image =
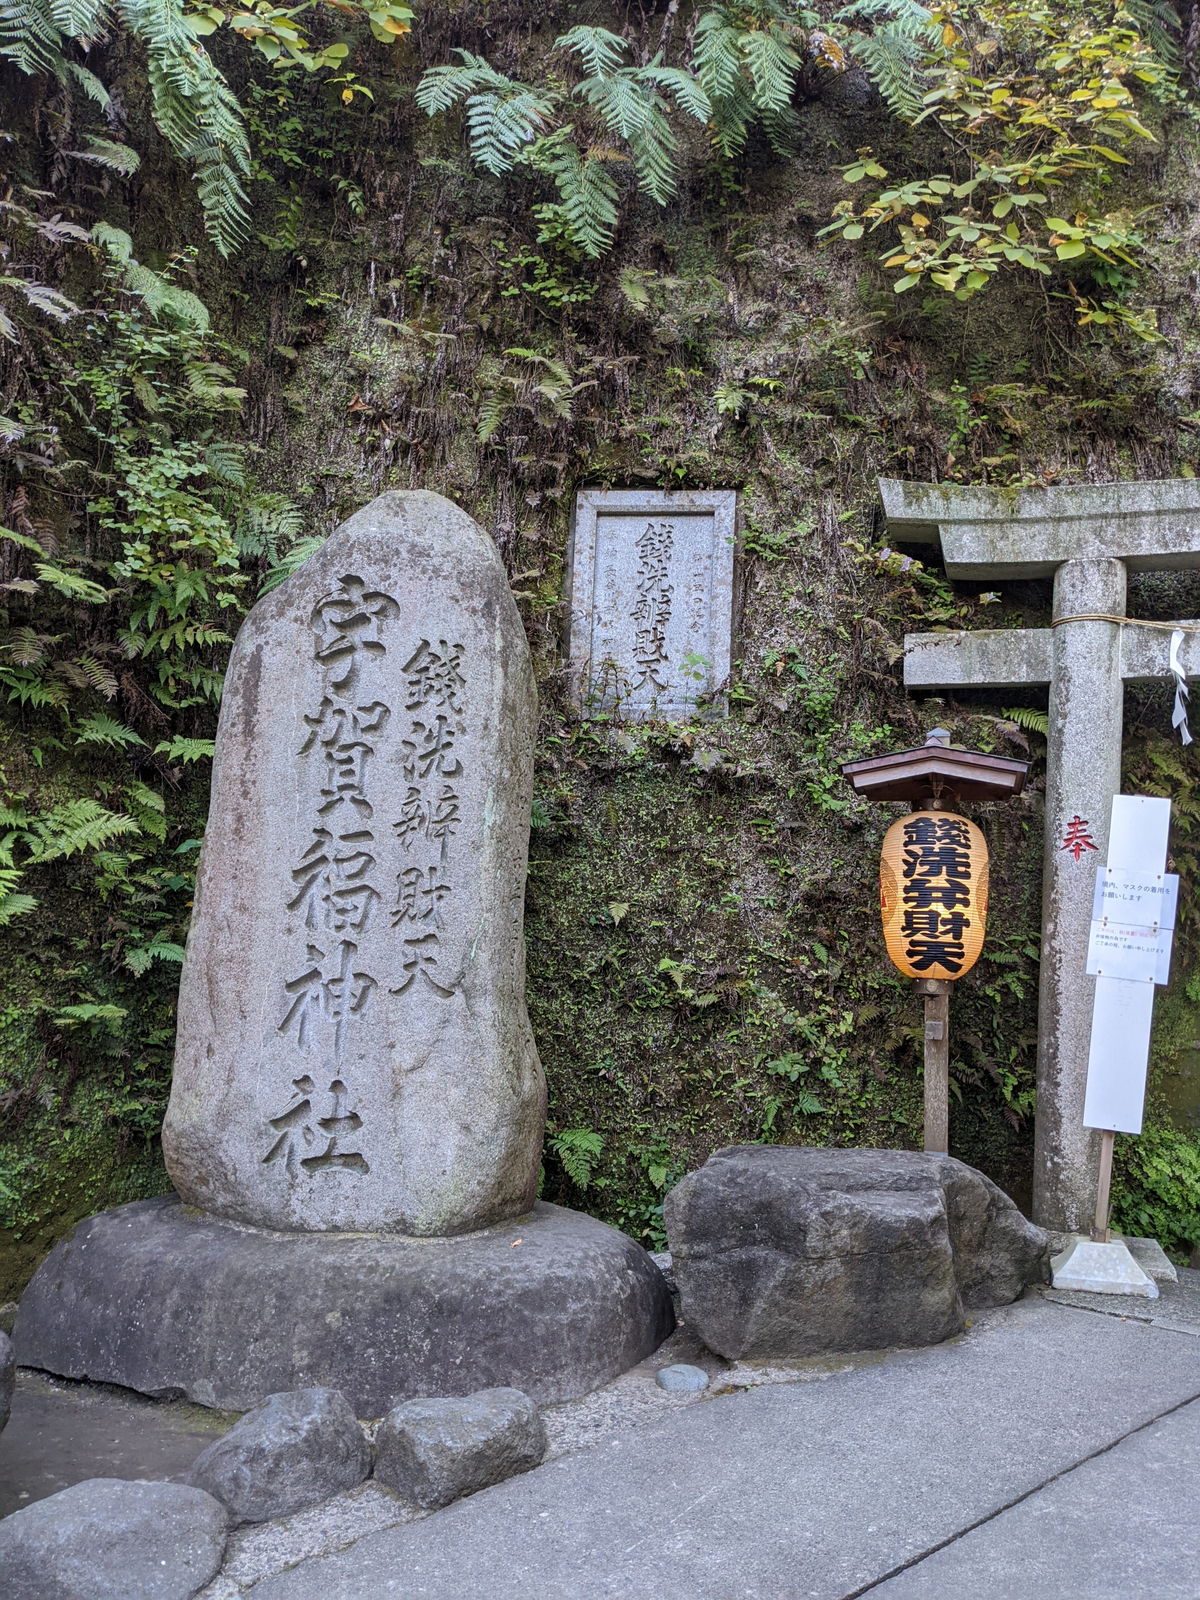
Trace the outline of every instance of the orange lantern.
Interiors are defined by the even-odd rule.
[[[928,809],[912,813],[890,826],[881,847],[880,892],[883,929],[889,958],[904,975],[915,978],[955,980],[970,970],[980,955],[985,933],[988,896],[988,854],[985,839],[975,823],[955,812]]]

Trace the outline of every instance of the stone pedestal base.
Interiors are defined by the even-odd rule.
[[[488,1387],[513,1385],[543,1403],[572,1399],[611,1380],[656,1348],[673,1328],[670,1298],[662,1275],[642,1248],[619,1232],[585,1215],[541,1202],[516,1221],[453,1238],[418,1239],[384,1235],[283,1234],[248,1228],[191,1209],[172,1196],[125,1205],[87,1219],[53,1249],[22,1298],[14,1338],[19,1363],[66,1376],[116,1384],[156,1396],[181,1395],[207,1406],[243,1411],[271,1393],[313,1385],[342,1389],[360,1417],[380,1416],[397,1400],[415,1396],[463,1395]]]
[[[1159,1297],[1158,1285],[1136,1262],[1127,1244],[1120,1238],[1101,1243],[1079,1234],[1052,1260],[1052,1286],[1056,1289],[1108,1294],[1134,1295],[1153,1299]]]

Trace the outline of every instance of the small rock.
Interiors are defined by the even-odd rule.
[[[288,1515],[320,1503],[359,1484],[370,1472],[370,1448],[345,1396],[335,1389],[311,1388],[272,1395],[238,1421],[230,1432],[205,1449],[180,1479],[206,1491],[227,1505],[238,1522],[259,1522]]]
[[[675,1363],[657,1370],[655,1381],[661,1389],[671,1392],[698,1392],[708,1387],[710,1380],[709,1375],[702,1369],[693,1365],[684,1363]]]
[[[188,1600],[216,1574],[224,1555],[228,1522],[225,1508],[205,1492],[183,1484],[95,1478],[73,1486],[14,1513],[0,1522],[0,1555],[4,1600],[179,1600]]]
[[[418,1399],[396,1405],[380,1424],[376,1437],[376,1479],[429,1510],[539,1465],[548,1445],[545,1427],[537,1405],[521,1391],[513,1388],[491,1388],[466,1397]]]
[[[6,1333],[0,1333],[0,1431],[2,1431],[9,1418],[15,1383],[15,1356],[11,1341]]]

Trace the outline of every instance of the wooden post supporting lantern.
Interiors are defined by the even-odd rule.
[[[1020,793],[1029,763],[950,747],[948,731],[933,729],[923,747],[845,764],[841,770],[857,792],[872,800],[921,802],[921,808],[895,822],[884,837],[880,866],[880,900],[884,937],[889,957],[901,972],[914,979],[925,1004],[924,1054],[925,1150],[948,1154],[949,997],[952,983],[971,969],[980,955],[985,934],[988,893],[988,854],[985,839],[975,824],[949,807],[948,801],[992,800]]]

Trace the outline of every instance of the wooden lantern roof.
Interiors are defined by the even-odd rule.
[[[931,731],[924,746],[842,764],[841,771],[857,793],[872,801],[989,801],[1010,798],[1022,792],[1030,763],[948,745],[950,734],[940,727]]]

